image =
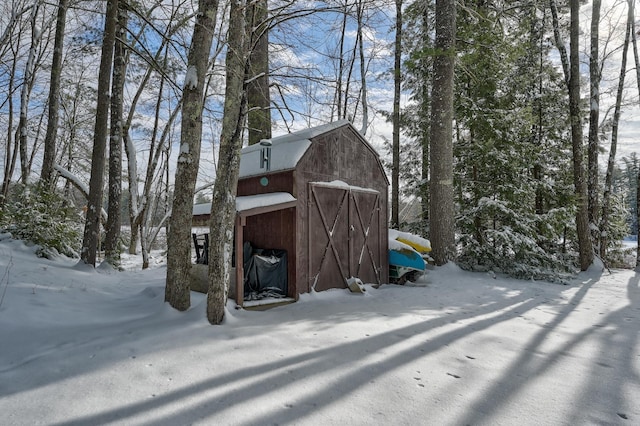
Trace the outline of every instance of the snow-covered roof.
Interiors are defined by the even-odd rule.
[[[236,210],[240,212],[256,208],[274,206],[291,202],[295,202],[296,200],[291,194],[284,192],[275,192],[271,193],[236,197]]]
[[[367,188],[356,186],[350,185],[344,181],[338,180],[327,182],[323,181],[309,182],[314,185],[326,187],[330,187],[346,189],[354,190],[363,192],[367,192],[378,193],[376,189],[371,188]]]
[[[242,149],[239,173],[239,178],[263,174],[267,172],[281,171],[294,169],[311,144],[310,139],[348,124],[349,120],[340,120],[331,123],[275,137],[269,140],[271,142],[270,153],[270,161],[269,170],[263,167],[262,152],[266,147],[259,144],[250,145]]]
[[[276,206],[297,201],[291,194],[284,192],[275,192],[271,193],[236,197],[236,212],[242,212],[256,208]],[[208,215],[211,211],[211,203],[205,203],[201,204],[197,204],[193,206],[193,216]]]
[[[210,213],[211,209],[211,203],[203,203],[201,204],[195,204],[193,207],[193,215],[196,216],[205,215]]]

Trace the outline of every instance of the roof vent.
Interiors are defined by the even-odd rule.
[[[270,171],[271,149],[272,144],[271,140],[265,139],[260,141],[260,145],[262,146],[260,158],[260,169],[266,169],[266,171]]]

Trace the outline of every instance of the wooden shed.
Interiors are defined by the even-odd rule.
[[[302,293],[347,287],[347,278],[356,277],[366,283],[388,283],[388,180],[378,154],[348,121],[344,120],[281,136],[242,149],[237,195],[236,253],[242,253],[242,244],[248,241],[255,247],[287,251],[288,262],[288,297],[296,299]],[[236,270],[236,299],[239,306],[243,305],[242,270],[239,266]]]

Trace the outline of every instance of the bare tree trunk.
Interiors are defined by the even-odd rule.
[[[638,99],[640,104],[640,60],[638,50],[637,42],[637,38],[638,32],[636,31],[635,20],[631,21],[631,37],[633,48],[634,60],[635,62],[636,80],[638,91],[639,98]],[[635,9],[634,7],[635,3],[634,0],[628,0],[630,8]]]
[[[362,0],[359,0],[357,4],[357,37],[359,48],[360,69],[361,89],[362,115],[362,125],[359,131],[364,137],[368,128],[368,107],[367,92],[366,73],[367,69],[366,65],[364,49],[363,30],[363,20],[364,6]]]
[[[568,89],[570,83],[569,81],[571,69],[570,71],[569,56],[568,58],[566,47],[560,33],[559,21],[556,0],[550,0],[550,7],[552,15],[554,37],[556,46],[559,52],[564,75],[566,84]]]
[[[50,78],[50,82],[48,104],[48,117],[47,128],[44,143],[44,150],[43,163],[41,171],[41,180],[48,186],[52,186],[54,173],[53,168],[55,161],[57,142],[57,131],[59,119],[60,91],[64,38],[66,23],[66,16],[69,0],[59,0],[58,7],[55,36]]]
[[[144,231],[145,226],[144,219],[152,184],[159,158],[164,150],[161,144],[167,139],[164,137],[156,147],[155,143],[160,113],[160,106],[163,101],[163,95],[166,77],[161,77],[156,106],[154,129],[149,148],[148,162],[143,189],[142,196],[140,196],[138,185],[139,181],[136,151],[129,134],[129,130],[133,122],[137,105],[144,94],[148,84],[154,73],[158,72],[157,64],[162,61],[162,70],[166,70],[169,59],[168,47],[172,37],[182,26],[182,21],[189,17],[179,17],[179,8],[175,8],[170,18],[170,22],[178,22],[168,27],[162,35],[162,40],[140,83],[131,103],[127,118],[123,124],[123,134],[125,151],[127,158],[127,171],[129,183],[129,221],[131,228],[131,236],[128,249],[129,254],[136,254],[140,233]],[[181,109],[181,101],[175,107],[165,125],[163,136],[167,135]]]
[[[118,0],[107,0],[107,5],[98,80],[98,88],[95,124],[89,190],[89,194],[81,255],[81,261],[95,267],[100,235],[100,221],[102,206],[106,143],[108,135],[108,127],[110,96],[109,96],[116,28],[118,17]]]
[[[7,105],[8,115],[8,121],[6,139],[6,155],[4,169],[4,173],[0,195],[0,207],[2,207],[7,200],[12,176],[14,172],[17,159],[18,149],[18,141],[13,136],[13,122],[14,110],[13,97],[8,95]],[[16,73],[17,60],[14,58],[12,65],[12,70],[9,77],[8,87],[9,93],[13,92],[14,88]]]
[[[174,196],[167,238],[168,243],[167,260],[167,281],[165,291],[165,300],[173,307],[182,311],[188,309],[190,305],[191,227],[193,208],[193,197],[199,164],[202,132],[202,117],[204,102],[204,89],[205,78],[209,68],[209,60],[219,0],[201,0],[199,7],[188,57],[188,65],[183,92],[181,135],[181,146],[175,176]]]
[[[611,195],[617,145],[619,123],[621,112],[621,107],[623,96],[627,62],[628,49],[630,38],[631,24],[634,19],[634,15],[633,0],[630,0],[629,4],[625,38],[623,46],[622,57],[614,112],[612,126],[611,144],[609,153],[603,198],[601,222],[600,227],[600,256],[603,261],[606,261],[608,238],[607,231],[609,227],[609,221],[610,199]]]
[[[109,168],[108,201],[108,217],[105,233],[105,261],[116,268],[120,267],[121,200],[122,190],[122,159],[123,127],[123,100],[127,60],[125,39],[127,28],[127,0],[120,0],[118,11],[118,18],[117,35],[114,48],[114,60],[112,86],[111,113],[111,134],[109,140]]]
[[[543,130],[545,117],[542,99],[544,91],[544,63],[547,55],[545,46],[546,40],[543,34],[546,20],[546,9],[543,7],[542,26],[541,30],[536,29],[535,19],[532,23],[532,29],[531,33],[532,40],[539,39],[538,59],[537,94],[536,106],[537,123],[534,127],[534,133],[533,137],[537,146],[542,146],[543,140]],[[534,204],[536,214],[541,215],[544,213],[544,197],[541,184],[537,184]],[[536,181],[540,183],[542,182],[544,171],[542,165],[537,161],[533,167],[533,176]],[[534,15],[538,12],[533,11]]]
[[[242,141],[242,123],[244,119],[244,111],[245,95],[244,78],[246,67],[244,16],[243,17],[245,0],[231,0],[226,67],[226,86],[222,130],[220,140],[219,160],[216,179],[214,187],[211,211],[217,213],[210,216],[210,241],[208,277],[209,283],[207,298],[207,318],[212,325],[220,324],[224,318],[224,311],[226,303],[230,278],[234,226],[236,209],[235,203]]]
[[[589,222],[590,226],[592,239],[597,248],[599,242],[599,236],[597,231],[599,202],[598,154],[599,148],[599,112],[600,86],[601,74],[599,60],[599,28],[601,0],[594,0],[592,6],[591,28],[590,41],[590,59],[589,63],[590,73],[590,107],[589,124],[588,147],[588,177],[587,182]]]
[[[401,73],[402,33],[402,0],[395,0],[396,12],[396,30],[394,48],[394,90],[393,109],[392,162],[392,187],[391,224],[391,228],[399,229],[399,176],[400,162],[399,158],[400,154],[400,107],[401,85],[402,78]]]
[[[271,121],[269,83],[269,60],[268,47],[269,43],[267,14],[268,10],[267,0],[258,0],[247,6],[247,31],[251,36],[248,75],[247,73],[248,131],[249,145],[257,144],[261,139],[271,139]]]
[[[32,38],[27,61],[25,68],[20,99],[20,110],[18,127],[16,133],[16,138],[19,142],[21,173],[21,180],[24,185],[28,184],[28,180],[30,172],[28,156],[28,130],[27,126],[29,102],[35,74],[36,63],[36,52],[41,40],[41,29],[38,29],[36,21],[39,10],[40,0],[35,0],[31,16],[31,28]]]
[[[594,255],[589,228],[587,184],[584,175],[582,140],[583,135],[581,119],[580,100],[579,43],[579,0],[570,0],[571,13],[570,36],[570,53],[568,61],[565,47],[560,35],[559,24],[555,0],[550,1],[556,45],[560,53],[564,74],[569,96],[569,108],[571,127],[573,153],[572,158],[573,162],[574,184],[577,205],[576,214],[576,231],[578,239],[580,269],[584,271],[592,264]]]
[[[640,168],[639,168],[636,181],[636,187],[637,185],[636,194],[636,220],[639,225],[640,223]],[[635,268],[636,272],[640,272],[640,232],[639,230],[637,237],[636,260],[636,264]]]
[[[345,3],[342,19],[341,34],[338,61],[338,74],[336,80],[336,85],[335,106],[337,106],[337,120],[342,119],[347,114],[342,112],[343,84],[342,80],[344,73],[344,46],[345,42],[348,6]]]
[[[639,168],[636,180],[637,191],[636,192],[636,221],[639,229],[637,233],[636,264],[635,271],[640,273],[640,168]],[[636,31],[635,20],[632,20],[631,25],[631,38],[633,46],[633,50],[636,74],[636,81],[638,90],[638,94],[640,97],[640,60],[638,51],[637,38],[638,33]],[[631,9],[635,3],[634,0],[628,0],[630,7]]]
[[[433,249],[433,257],[437,265],[442,265],[455,258],[455,208],[453,200],[453,145],[452,136],[454,71],[455,61],[456,13],[455,0],[436,0],[435,27],[435,55],[433,69],[432,102],[431,104],[430,163],[431,180],[430,185],[430,214],[431,224],[430,237]]]
[[[580,32],[579,23],[579,0],[570,0],[571,15],[570,36],[570,67],[569,92],[571,131],[572,135],[574,180],[575,190],[578,205],[576,216],[576,224],[579,248],[580,266],[581,270],[586,270],[593,262],[593,251],[589,228],[587,186],[584,176],[582,140],[583,136],[580,103],[580,79],[579,36]]]

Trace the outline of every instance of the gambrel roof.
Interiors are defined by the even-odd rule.
[[[311,139],[346,125],[351,125],[347,119],[334,122],[308,129],[304,129],[299,131],[275,137],[269,140],[271,143],[269,173],[279,171],[295,169],[298,163],[312,144]],[[262,156],[262,152],[265,147],[259,144],[255,144],[242,149],[241,154],[239,177],[242,178],[266,173],[268,171],[263,167]]]

